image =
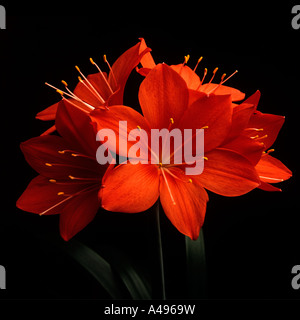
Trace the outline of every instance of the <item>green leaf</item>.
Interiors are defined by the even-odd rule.
[[[204,298],[206,291],[206,268],[205,249],[203,231],[201,229],[198,239],[194,241],[189,238],[190,237],[185,236],[186,252],[187,275],[188,294],[189,298],[195,299]]]
[[[55,246],[60,250],[68,255],[83,267],[87,272],[91,274],[94,278],[102,287],[109,295],[113,299],[120,299],[124,298],[124,289],[122,284],[119,278],[115,274],[112,269],[109,263],[101,256],[96,252],[82,243],[73,238],[67,242],[63,240],[55,234],[49,234],[38,234],[37,237],[41,240],[45,241],[50,244]]]
[[[140,271],[134,264],[132,260],[128,258],[126,254],[118,250],[114,247],[107,247],[105,254],[110,262],[112,267],[115,271],[120,277],[123,283],[127,289],[132,299],[137,300],[151,300],[151,287],[147,280],[146,276],[143,276]]]

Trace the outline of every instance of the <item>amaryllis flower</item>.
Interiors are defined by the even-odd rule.
[[[237,71],[233,72],[230,76],[226,77],[226,74],[222,74],[220,83],[214,83],[213,80],[219,68],[214,69],[211,76],[209,80],[207,81],[208,70],[205,68],[201,79],[196,72],[197,68],[203,57],[199,58],[197,63],[192,70],[187,64],[190,57],[188,54],[184,59],[183,63],[169,66],[174,70],[183,78],[186,83],[189,90],[190,90],[189,95],[190,103],[195,100],[199,98],[199,93],[202,92],[208,94],[213,93],[217,95],[221,95],[230,94],[232,101],[239,101],[245,99],[245,94],[239,90],[225,85],[223,84],[232,77]],[[150,52],[147,52],[142,58],[140,62],[143,68],[137,68],[137,71],[142,75],[146,76],[156,65],[156,64]],[[148,48],[143,38],[141,41],[141,48]]]
[[[180,164],[173,161],[165,162],[162,156],[163,146],[155,156],[160,159],[158,164],[149,163],[124,163],[113,169],[103,180],[103,187],[100,192],[103,208],[112,211],[132,213],[143,211],[152,206],[159,198],[165,213],[172,223],[179,231],[193,239],[197,238],[204,219],[208,197],[206,189],[225,196],[238,196],[246,193],[260,185],[260,179],[251,161],[241,154],[232,150],[220,147],[232,128],[233,107],[231,94],[223,95],[209,94],[200,94],[199,98],[190,103],[188,86],[181,76],[172,68],[164,64],[158,64],[148,74],[142,83],[139,90],[139,100],[144,117],[129,107],[121,106],[112,106],[107,110],[96,110],[91,113],[92,118],[98,126],[98,130],[102,128],[112,129],[117,135],[118,141],[125,138],[129,131],[135,128],[142,129],[150,136],[151,129],[161,129],[166,128],[170,130],[177,128],[183,132],[185,128],[194,130],[203,128],[205,132],[204,139],[204,169],[202,174],[189,176],[185,174],[186,163]],[[118,153],[125,156],[132,143],[128,142],[127,147],[120,146],[116,148]],[[119,121],[127,121],[127,132],[119,132]],[[154,153],[150,145],[148,153]]]
[[[99,143],[95,139],[95,132],[88,115],[77,108],[67,100],[63,99],[59,104],[55,123],[57,130],[61,136],[47,135],[33,138],[21,144],[21,148],[27,161],[40,175],[32,180],[17,202],[17,207],[23,210],[41,215],[45,215],[60,214],[60,232],[62,237],[67,241],[92,221],[95,216],[97,211],[101,204],[101,198],[98,197],[99,190],[108,165],[100,165],[96,160],[95,154]]]
[[[115,62],[111,67],[105,55],[104,56],[104,60],[110,70],[109,75],[102,71],[92,58],[90,58],[91,63],[95,66],[98,71],[97,73],[91,74],[86,77],[81,71],[77,65],[76,68],[80,74],[79,81],[73,92],[68,87],[66,82],[62,81],[65,87],[65,92],[47,83],[46,84],[53,88],[66,97],[81,104],[82,108],[88,111],[90,111],[96,108],[117,104],[123,104],[123,99],[124,89],[128,78],[133,68],[137,66],[144,54],[152,50],[144,45],[143,39],[139,39],[142,40],[134,46],[123,53]],[[36,114],[36,118],[42,120],[54,120],[59,102]],[[53,126],[47,133],[56,130]],[[144,46],[140,46],[142,42]]]

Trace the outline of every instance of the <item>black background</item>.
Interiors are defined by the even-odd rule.
[[[156,61],[171,64],[182,63],[185,54],[192,55],[188,65],[193,66],[201,55],[205,58],[197,70],[201,75],[205,66],[210,71],[219,66],[219,75],[239,70],[228,84],[250,95],[258,89],[262,92],[259,111],[287,116],[286,121],[274,146],[274,155],[293,171],[293,177],[280,185],[282,193],[270,193],[258,190],[237,198],[227,198],[210,193],[204,229],[208,274],[207,299],[298,299],[300,292],[291,288],[291,268],[300,262],[300,216],[298,176],[299,172],[299,91],[300,85],[299,50],[300,30],[293,30],[291,24],[293,3],[274,2],[263,7],[252,2],[236,4],[205,4],[200,1],[165,5],[147,2],[130,5],[84,3],[65,6],[61,4],[21,5],[6,4],[7,30],[0,30],[1,96],[1,173],[0,246],[0,263],[7,269],[7,289],[0,291],[0,299],[96,299],[107,298],[106,294],[82,268],[56,248],[49,239],[58,236],[58,216],[41,217],[15,209],[15,202],[36,174],[25,161],[19,149],[20,142],[42,133],[49,125],[34,119],[35,114],[59,99],[58,93],[43,85],[45,81],[59,87],[62,78],[73,88],[77,82],[77,73],[74,66],[78,64],[85,75],[96,71],[89,61],[90,56],[105,69],[101,56],[106,54],[111,64],[127,49],[137,43],[139,37],[144,37]],[[90,225],[77,235],[77,239],[91,246],[112,244],[135,258],[137,263],[148,272],[153,279],[156,275],[153,248],[153,213],[149,212],[134,215],[112,214],[101,211]],[[162,220],[166,260],[167,297],[176,299],[186,298],[184,283],[181,276],[184,271],[182,237],[164,217]],[[138,108],[136,90],[143,77],[133,72],[128,81],[128,90],[125,95],[125,104]]]

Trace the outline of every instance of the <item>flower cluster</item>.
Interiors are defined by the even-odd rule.
[[[284,117],[260,112],[257,108],[261,92],[256,92],[245,100],[245,93],[223,84],[237,72],[230,76],[222,75],[219,83],[212,82],[217,72],[217,68],[213,71],[211,79],[206,82],[207,68],[200,78],[196,72],[200,59],[193,70],[187,64],[190,56],[185,57],[183,63],[176,65],[156,64],[144,40],[140,38],[140,42],[122,54],[112,66],[104,59],[110,71],[108,75],[90,58],[91,63],[97,68],[97,73],[86,76],[76,67],[80,75],[78,84],[72,93],[64,80],[65,91],[55,88],[62,97],[60,101],[39,113],[36,118],[43,120],[55,120],[55,125],[40,136],[22,143],[21,148],[27,161],[39,174],[30,183],[16,204],[20,209],[42,215],[60,214],[60,234],[66,240],[71,238],[93,220],[100,206],[109,211],[115,212],[134,213],[144,211],[154,205],[159,199],[168,218],[179,231],[193,239],[197,239],[204,220],[208,198],[207,190],[227,197],[240,196],[256,188],[268,191],[281,191],[272,184],[291,178],[291,171],[277,159],[270,155],[272,146],[284,122]],[[195,133],[199,129],[204,129],[204,169],[200,175],[187,175],[185,170],[191,163],[176,163],[174,159],[176,152],[174,147],[167,162],[162,155],[165,144],[163,140],[159,150],[154,151],[150,144],[147,152],[157,159],[157,163],[146,161],[134,163],[127,161],[117,164],[108,142],[96,140],[97,132],[104,128],[115,132],[118,143],[114,146],[117,154],[123,159],[127,157],[129,148],[137,141],[129,141],[125,144],[120,143],[132,129],[138,129],[150,134],[152,129],[184,130],[189,129],[193,132],[192,151],[196,153]],[[145,77],[139,88],[138,97],[142,114],[123,104],[124,89],[128,78],[133,69]],[[107,164],[100,164],[96,159],[97,148],[105,143],[107,147]],[[126,131],[119,131],[119,124],[122,120],[127,122]],[[57,134],[50,134],[57,130]]]

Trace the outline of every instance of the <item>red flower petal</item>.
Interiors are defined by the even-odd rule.
[[[257,108],[261,95],[260,91],[258,89],[257,91],[245,100],[244,103],[246,103],[254,105],[255,109]]]
[[[182,64],[177,64],[179,65],[171,65],[171,68],[177,72],[185,81],[187,85],[188,89],[195,90],[199,89],[201,82],[199,77],[192,69],[187,66]]]
[[[55,123],[57,130],[60,134],[74,149],[95,157],[97,148],[100,144],[96,140],[96,134],[95,129],[91,123],[91,119],[89,118],[88,114],[78,108],[69,100],[63,99],[60,103],[57,112],[56,122]]]
[[[178,126],[181,130],[188,129],[196,130],[208,126],[204,133],[205,151],[208,151],[220,145],[224,140],[230,129],[231,125],[232,111],[230,95],[220,96],[222,95],[210,95],[208,98],[206,95],[196,101],[186,110]]]
[[[247,136],[241,135],[239,136],[227,143],[222,144],[222,149],[228,149],[236,152],[240,154],[246,158],[255,166],[258,162],[260,159],[262,155],[262,153],[265,149],[264,145],[260,142],[250,138]]]
[[[118,90],[118,91],[112,98],[109,105],[119,105],[123,104],[123,95],[126,82],[132,70],[137,66],[144,55],[152,49],[148,48],[145,48],[141,42],[139,42],[134,46],[123,53],[115,62],[112,67],[112,72],[109,73],[108,81],[114,92]]]
[[[148,209],[157,201],[159,194],[159,171],[156,165],[138,164],[123,164],[113,169],[103,182],[104,186],[100,192],[102,199],[102,207],[107,210],[116,212],[137,213]]]
[[[244,99],[245,98],[245,94],[238,90],[234,88],[222,85],[220,86],[218,85],[220,84],[212,83],[208,84],[207,82],[207,84],[203,84],[200,89],[203,92],[207,93],[209,92],[218,86],[219,86],[218,89],[217,88],[214,92],[214,94],[219,95],[225,95],[230,94],[231,96],[232,101],[239,101]]]
[[[56,103],[43,110],[36,115],[36,119],[47,121],[50,120],[54,120],[56,115],[57,110],[59,102],[57,103]]]
[[[256,166],[255,168],[261,180],[261,181],[269,183],[277,183],[288,179],[292,176],[292,172],[279,160],[267,154],[265,154],[260,160]]]
[[[27,187],[17,202],[17,207],[25,211],[40,214],[50,215],[51,214],[57,214],[61,213],[63,209],[69,202],[73,200],[72,196],[90,186],[88,185],[72,183],[71,181],[66,181],[62,183],[56,183],[50,182],[49,178],[44,177],[40,175],[33,179]]]
[[[206,209],[206,204],[208,200],[208,195],[202,186],[192,177],[192,183],[188,182],[186,177],[182,170],[175,170],[170,167],[169,171],[173,174],[171,176],[166,169],[164,175],[160,175],[160,200],[165,213],[174,226],[182,233],[194,240],[198,238],[201,226],[203,225]],[[172,194],[175,204],[173,202],[170,193]],[[173,175],[177,177],[176,179]]]
[[[185,81],[173,70],[165,64],[159,64],[151,71],[141,84],[139,92],[139,99],[142,110],[145,117],[148,121],[151,127],[156,129],[167,128],[169,127],[171,117],[177,123],[185,111],[188,105],[188,90]]]
[[[133,109],[129,107],[123,106],[112,106],[108,110],[104,110],[98,109],[91,112],[90,116],[92,120],[96,125],[98,131],[104,128],[113,130],[115,134],[116,138],[116,146],[113,141],[107,141],[107,145],[113,150],[116,149],[116,153],[127,158],[128,150],[135,142],[128,141],[128,135],[131,130],[139,128],[145,130],[150,138],[150,128],[148,123],[146,119],[139,113]],[[127,131],[119,130],[120,121],[127,121]],[[119,139],[127,141],[127,147],[124,143],[119,144]]]
[[[206,154],[208,159],[204,163],[204,170],[202,174],[194,177],[203,185],[203,187],[215,193],[225,196],[238,196],[246,193],[259,186],[260,182],[259,178],[252,164],[245,158],[238,153],[220,148],[213,150]]]
[[[257,132],[253,131],[249,131],[248,135],[250,136],[254,136],[258,135],[258,137],[265,137],[261,140],[265,145],[266,149],[270,148],[275,141],[280,130],[284,122],[285,118],[282,116],[275,115],[271,114],[267,114],[256,111],[251,117],[248,124],[248,128],[252,128],[263,129],[262,131]]]
[[[100,202],[98,198],[98,188],[93,188],[86,191],[75,197],[63,208],[63,212],[60,216],[60,233],[63,239],[67,241],[80,231],[93,220],[100,206]]]

